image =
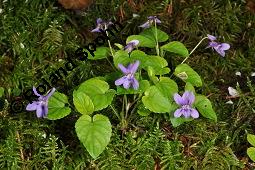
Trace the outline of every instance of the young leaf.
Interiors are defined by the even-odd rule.
[[[177,41],[172,41],[174,42],[171,42],[162,46],[161,49],[167,51],[177,54],[183,57],[185,57],[189,56],[189,53],[187,49],[182,43]]]
[[[142,116],[147,116],[152,112],[150,110],[146,109],[144,105],[141,103],[138,107],[137,113]]]
[[[205,117],[215,121],[216,123],[217,121],[217,116],[212,107],[210,100],[206,98],[206,96],[201,95],[197,95],[195,101],[194,106],[198,109],[199,113],[200,113]]]
[[[253,146],[255,146],[255,135],[249,134],[248,133],[247,138],[248,142]]]
[[[247,149],[247,153],[250,159],[254,162],[255,162],[255,148],[253,147],[251,147]]]
[[[112,133],[111,124],[108,118],[105,116],[97,114],[92,119],[90,116],[86,115],[81,116],[77,121],[75,125],[75,128],[77,135],[79,139],[83,144],[89,153],[94,159],[98,157],[103,151],[106,147],[110,141],[111,133]]]
[[[191,67],[186,64],[181,64],[177,66],[174,73],[177,77],[181,78],[184,82],[189,82],[194,86],[198,87],[202,86],[202,81],[200,77],[197,72],[194,71]]]
[[[85,114],[89,114],[93,113],[94,109],[94,106],[92,101],[88,95],[87,96],[84,92],[78,91],[74,91],[73,94],[73,101],[76,108],[80,113]]]
[[[125,49],[124,48],[123,45],[122,45],[118,43],[114,43],[115,47],[116,46],[121,50]]]
[[[57,92],[55,92],[49,99],[48,107],[49,109],[47,117],[48,119],[53,120],[60,119],[70,114],[71,113],[71,109],[70,108],[65,106],[66,102],[67,104],[68,102],[67,96],[61,93]]]
[[[194,93],[192,94],[196,94],[194,86],[189,82],[187,82],[185,86],[185,91],[190,91]]]
[[[150,66],[148,66],[147,69],[148,75],[151,81],[155,84],[157,84],[159,80],[155,75],[155,73],[154,69]]]
[[[167,67],[165,67],[169,64],[167,62],[164,58],[157,56],[149,56],[149,54],[146,58],[146,60],[143,66],[144,66],[144,69],[148,70],[148,66],[149,67],[153,68],[155,76],[156,75],[162,75],[166,74],[170,72],[170,69]]]

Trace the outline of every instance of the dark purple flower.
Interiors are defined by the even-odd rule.
[[[138,27],[147,28],[149,28],[155,21],[156,24],[160,24],[162,22],[156,17],[158,16],[149,16],[147,22],[146,22]]]
[[[138,40],[133,40],[129,42],[128,42],[126,46],[125,45],[125,50],[129,53],[136,47],[138,47],[136,46],[140,43],[139,42]]]
[[[177,93],[174,94],[174,99],[176,103],[180,106],[182,107],[174,112],[174,117],[180,117],[182,114],[185,118],[189,118],[190,116],[194,118],[198,118],[199,116],[199,114],[197,110],[193,108],[192,109],[192,104],[193,104],[195,100],[195,96],[194,96],[193,92],[185,91],[183,95],[184,96],[181,96]]]
[[[106,30],[108,27],[109,26],[113,24],[112,22],[108,22],[104,21],[100,18],[97,19],[97,24],[96,28],[91,31],[92,32],[101,32],[102,30]]]
[[[35,95],[39,97],[38,100],[39,101],[33,101],[32,104],[29,103],[26,108],[27,111],[32,111],[36,110],[37,117],[39,118],[43,117],[43,118],[47,117],[48,111],[48,101],[51,96],[52,96],[56,89],[54,88],[45,96],[41,95],[37,92],[35,87],[33,87],[33,91]]]
[[[136,78],[135,77],[135,73],[137,70],[140,63],[138,60],[133,64],[129,64],[127,68],[122,65],[123,64],[118,64],[118,66],[123,73],[125,75],[119,79],[115,81],[115,85],[117,85],[118,86],[123,84],[123,87],[126,89],[130,88],[130,85],[132,85],[132,87],[136,90],[138,89],[139,85],[139,84]]]
[[[207,36],[208,38],[211,42],[209,42],[209,46],[207,46],[212,48],[223,57],[225,56],[225,51],[229,49],[230,47],[231,46],[227,43],[221,43],[215,42],[216,38],[217,37],[208,34]]]

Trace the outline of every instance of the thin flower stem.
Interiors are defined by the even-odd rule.
[[[107,39],[108,43],[111,53],[111,54],[114,58],[113,50],[111,44],[109,40],[108,41]]]
[[[128,118],[127,117],[128,112],[129,108],[127,97],[128,96],[124,95],[125,109],[125,115],[124,119]]]
[[[113,57],[114,59],[114,55],[113,50],[111,44],[109,40],[107,40],[110,50],[111,54]],[[117,70],[112,64],[108,57],[106,57],[107,60],[111,66],[116,72]],[[107,37],[110,37],[107,35],[109,35],[107,31],[106,32]]]
[[[142,95],[138,95],[140,96],[136,99],[135,100],[132,104],[132,106],[135,102],[136,103],[133,107],[133,108],[130,113],[129,118],[128,116],[127,123],[128,123],[131,118],[132,115],[138,106],[139,102],[140,98],[141,100]]]
[[[208,39],[208,37],[204,37],[204,38],[200,40],[200,41],[194,48],[190,53],[189,56],[188,56],[183,60],[181,64],[183,64],[189,57],[197,48],[205,39]]]
[[[114,55],[112,47],[109,39],[107,40],[110,50],[111,54],[113,57],[114,59]],[[106,32],[107,37],[110,37],[107,35],[109,35],[107,31]]]
[[[159,56],[159,48],[158,39],[157,30],[157,26],[156,21],[154,21],[155,27],[155,34],[156,44],[156,48],[157,56]]]
[[[116,116],[120,121],[121,119],[117,112],[115,108],[110,104],[110,106]]]
[[[115,71],[117,71],[117,70],[112,64],[108,57],[106,57],[106,58],[108,62]]]

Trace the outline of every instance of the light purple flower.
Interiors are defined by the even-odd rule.
[[[137,60],[135,63],[131,64],[129,64],[127,68],[122,65],[123,64],[118,64],[118,66],[123,73],[125,75],[119,79],[115,81],[115,85],[117,85],[118,86],[123,84],[123,87],[126,89],[130,88],[131,84],[132,86],[136,91],[139,87],[139,83],[135,77],[135,74],[139,66],[140,62]]]
[[[174,94],[174,99],[176,103],[180,106],[182,107],[178,109],[174,112],[174,117],[180,117],[182,114],[185,118],[189,118],[190,116],[194,118],[198,118],[199,116],[199,114],[197,110],[193,108],[192,109],[192,104],[193,104],[195,100],[195,96],[194,96],[193,92],[185,91],[183,95],[181,96],[177,93]]]
[[[48,101],[51,96],[52,96],[56,89],[54,88],[45,96],[41,95],[37,92],[35,87],[33,87],[33,91],[35,95],[39,97],[38,100],[39,101],[33,101],[32,104],[29,103],[26,108],[27,111],[32,111],[36,110],[37,117],[39,118],[43,117],[43,118],[47,117],[48,111]]]
[[[112,22],[108,22],[104,21],[100,18],[97,19],[97,24],[96,28],[91,31],[92,32],[101,32],[105,30],[111,25],[114,24]]]
[[[146,22],[138,27],[147,28],[149,28],[155,21],[156,24],[160,24],[162,22],[156,17],[158,16],[149,16],[147,22]]]
[[[129,42],[128,42],[126,46],[125,45],[125,50],[129,53],[136,47],[138,46],[139,42],[138,40],[133,40]]]
[[[227,43],[221,43],[215,42],[216,38],[217,37],[208,34],[207,36],[208,38],[211,42],[209,42],[209,46],[207,46],[212,48],[223,57],[225,56],[225,51],[229,49],[230,47],[231,46]]]

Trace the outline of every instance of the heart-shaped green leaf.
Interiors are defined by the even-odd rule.
[[[191,67],[186,64],[181,64],[177,66],[174,73],[177,77],[181,78],[184,82],[189,82],[194,86],[198,87],[202,86],[202,81],[200,77],[197,72],[194,71]]]
[[[255,135],[249,134],[248,133],[247,138],[248,142],[252,145],[255,146]]]
[[[206,98],[208,97],[201,95],[197,95],[195,101],[194,106],[198,109],[199,113],[200,113],[205,117],[215,121],[216,123],[217,121],[217,116],[212,107],[212,105],[209,99]]]
[[[90,96],[93,95],[98,94],[102,94],[106,92],[109,88],[109,87],[108,83],[104,81],[99,79],[100,78],[92,78],[90,79],[89,79],[82,83],[77,91],[81,91],[85,93]]]
[[[173,95],[178,92],[178,86],[175,81],[174,81],[171,79],[167,77],[161,77],[159,82],[156,85],[156,87],[160,90],[163,95],[171,100],[173,99]]]
[[[158,42],[164,42],[168,40],[169,38],[168,34],[163,31],[162,31],[159,29],[155,29],[155,27],[151,27],[151,28],[146,29],[141,32],[140,35],[141,35],[148,38],[149,39],[153,40],[156,43],[156,33],[157,35]],[[153,46],[154,48],[156,44]]]
[[[73,101],[76,108],[80,113],[85,114],[89,114],[93,113],[94,109],[94,105],[92,101],[89,96],[84,93],[85,92],[78,91],[74,91],[73,94]]]
[[[177,54],[183,57],[185,57],[189,56],[189,53],[187,49],[182,43],[177,41],[172,41],[174,42],[171,42],[162,46],[161,49],[167,51]]]
[[[114,57],[113,59],[115,67],[118,68],[118,64],[126,65],[130,63],[131,61],[131,60],[127,51],[120,50],[116,52]]]
[[[66,102],[67,104],[68,102],[67,96],[61,93],[57,92],[56,92],[49,98],[48,107],[49,109],[47,117],[48,119],[53,120],[60,119],[70,114],[71,113],[71,109],[70,108],[65,106]]]
[[[254,162],[255,162],[255,148],[253,147],[251,147],[247,149],[247,153],[250,159]]]
[[[133,50],[130,55],[130,62],[134,63],[135,61],[139,60],[140,62],[139,68],[140,67],[144,67],[145,65],[145,63],[147,59],[147,54],[145,52],[138,50]]]
[[[141,35],[132,35],[128,37],[126,41],[126,43],[127,43],[133,40],[138,40],[139,42],[138,47],[147,47],[152,48],[156,46],[156,44],[154,40]]]
[[[97,47],[95,52],[94,53],[94,58],[90,53],[90,52],[86,50],[83,51],[86,51],[88,54],[88,59],[95,60],[103,59],[107,57],[108,55],[109,57],[110,51],[108,47]]]
[[[93,118],[93,119],[88,115],[84,115],[80,117],[77,121],[75,125],[75,129],[78,137],[79,139],[83,144],[89,153],[94,159],[98,157],[104,150],[110,141],[111,133],[112,133],[111,124],[108,118],[105,116],[97,114]]]
[[[89,96],[90,100],[91,99],[94,106],[94,111],[102,110],[103,109],[107,107],[112,101],[115,94],[115,92],[113,89],[109,89],[109,87],[108,83],[98,78],[94,78],[90,79],[81,84],[78,90],[76,91],[82,92]]]
[[[159,89],[155,86],[150,86],[145,92],[145,96],[142,97],[142,101],[146,108],[153,112],[158,113],[165,113],[170,111],[172,107],[172,104],[169,98],[165,97]]]

